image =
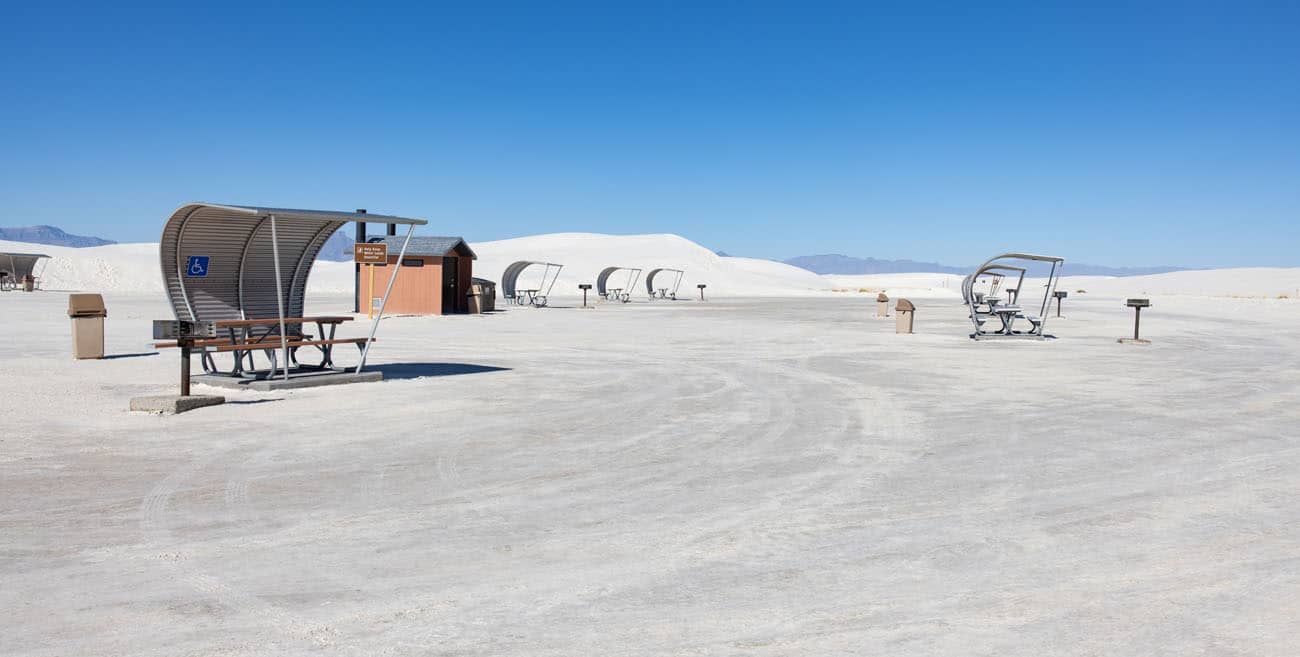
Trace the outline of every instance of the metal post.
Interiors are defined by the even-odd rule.
[[[368,356],[378,325],[381,320],[389,295],[399,273],[406,250],[414,230],[414,224],[410,224],[398,256],[396,264],[385,291],[378,314],[373,318],[367,341],[364,345],[360,361],[355,371],[357,374],[361,373],[366,363]]]
[[[1141,306],[1135,306],[1135,318],[1134,337],[1135,342],[1140,339],[1139,335]]]
[[[273,245],[273,258],[274,262],[280,337],[283,355],[283,378],[287,381],[289,377],[289,350],[287,344],[287,340],[284,309],[284,300],[282,288],[277,228],[276,220],[274,215],[269,215]]]
[[[354,262],[354,313],[359,313],[359,307],[360,277],[361,265]],[[367,229],[366,222],[356,222],[356,227],[355,242],[360,243],[365,243],[367,238]],[[363,208],[356,209],[356,214],[366,214],[367,210]]]
[[[180,393],[181,397],[190,396],[190,377],[191,341],[187,339],[181,338],[179,342],[181,354],[181,370]]]
[[[1045,286],[1044,298],[1039,313],[1041,319],[1037,329],[1037,334],[1040,336],[1044,335],[1046,322],[1048,315],[1047,310],[1049,307],[1051,297],[1054,296],[1055,291],[1059,282],[1059,278],[1057,274],[1058,265],[1058,261],[1052,261],[1051,268],[1049,274],[1049,279]]]
[[[1061,316],[1061,305],[1062,299],[1060,296],[1056,296],[1057,304],[1057,317],[1060,318]]]

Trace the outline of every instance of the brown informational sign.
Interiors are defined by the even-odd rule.
[[[354,244],[354,259],[357,264],[386,264],[388,260],[386,243],[378,242],[380,243],[358,243]]]

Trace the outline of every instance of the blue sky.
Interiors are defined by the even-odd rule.
[[[1048,252],[1091,264],[1219,266],[1300,264],[1300,8],[1242,3],[1095,4],[1085,7],[960,3],[519,3],[300,5],[280,3],[131,6],[4,2],[0,11],[0,197],[5,200],[0,225],[48,224],[125,241],[153,241],[172,208],[191,200],[382,212],[429,218],[431,231],[484,240],[555,231],[672,232],[733,254],[778,258],[827,252],[969,264],[1005,248]]]

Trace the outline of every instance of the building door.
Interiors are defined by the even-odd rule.
[[[442,314],[453,314],[457,312],[458,266],[457,257],[444,257],[442,271]]]

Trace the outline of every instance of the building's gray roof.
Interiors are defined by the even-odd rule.
[[[467,255],[474,259],[478,258],[462,238],[449,236],[412,236],[405,255],[412,256],[425,256],[444,257],[462,255]],[[377,236],[368,238],[367,242],[374,243],[383,242],[388,245],[389,254],[393,256],[399,254],[405,236]]]

